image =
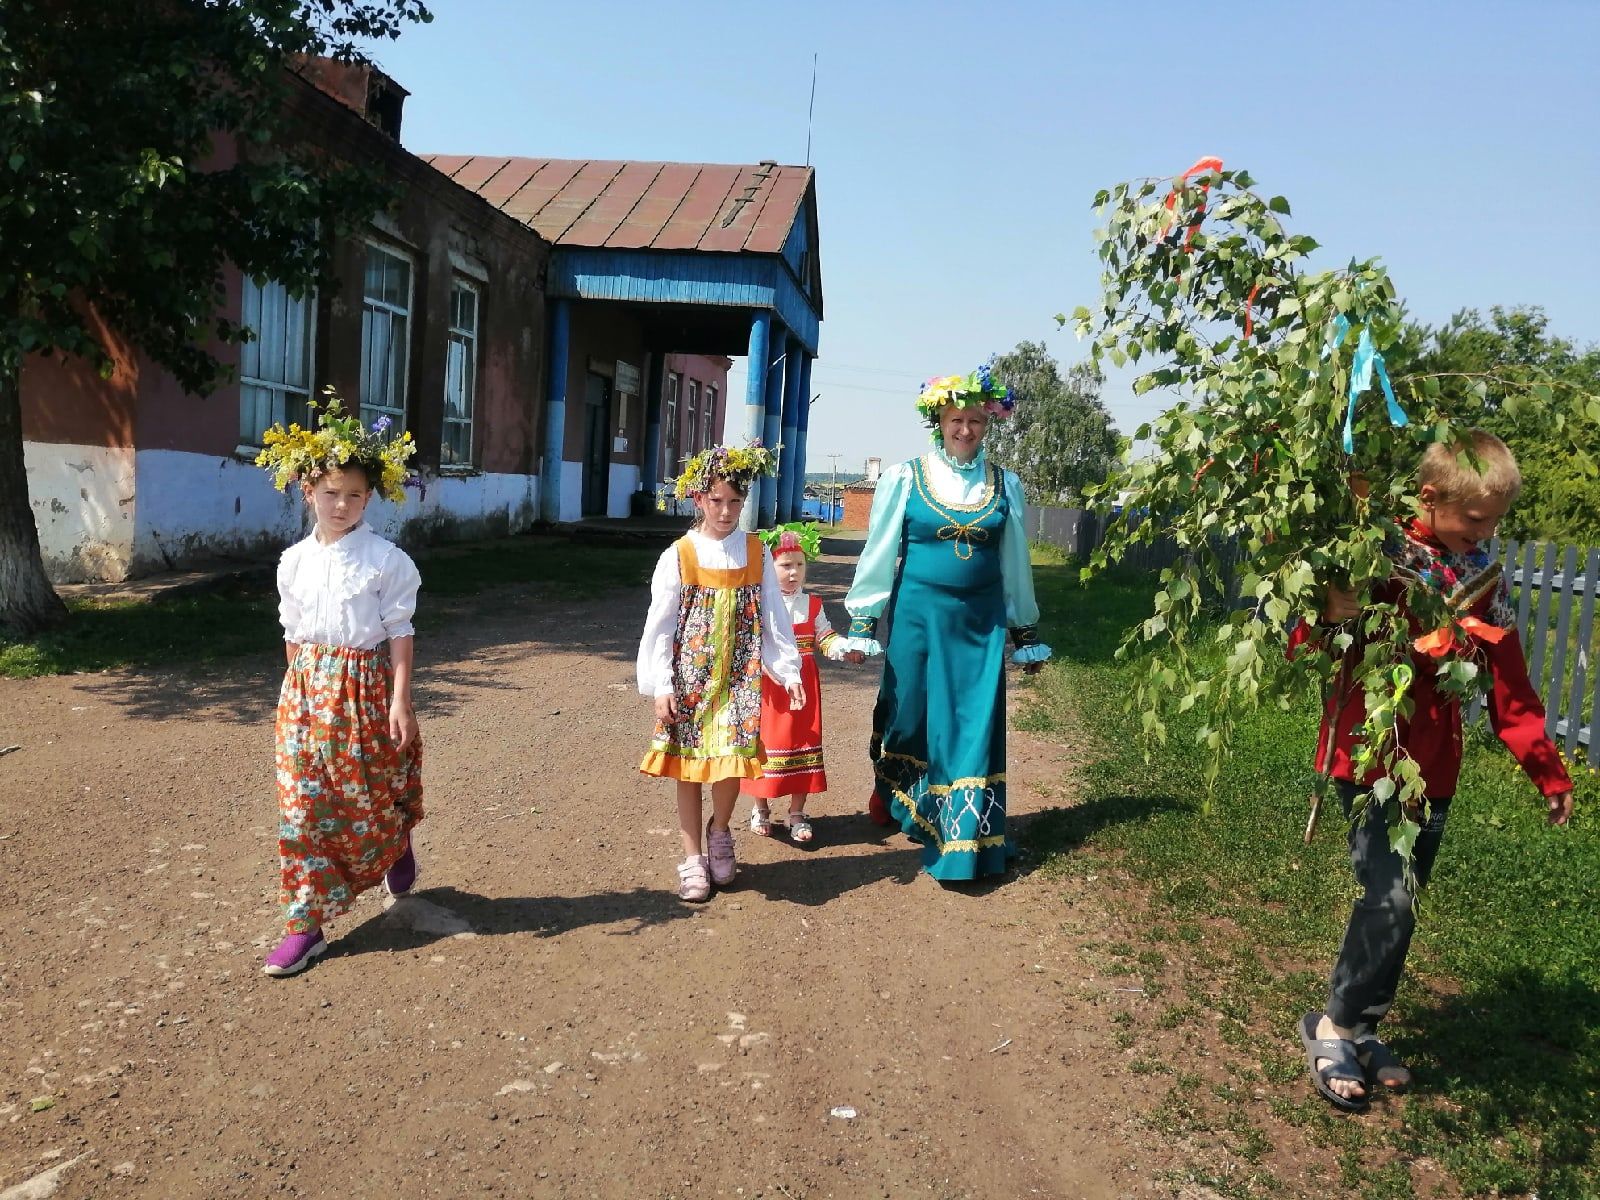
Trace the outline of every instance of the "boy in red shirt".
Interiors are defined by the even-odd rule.
[[[1424,453],[1418,472],[1419,513],[1411,522],[1396,564],[1407,573],[1436,579],[1447,591],[1482,592],[1463,612],[1473,659],[1493,677],[1487,705],[1492,727],[1546,799],[1550,824],[1566,824],[1572,809],[1572,782],[1546,730],[1544,708],[1529,678],[1506,585],[1479,544],[1491,538],[1522,485],[1510,448],[1491,434],[1475,430],[1466,437],[1481,471],[1460,463],[1458,447],[1435,443]],[[1398,1090],[1409,1084],[1410,1075],[1375,1031],[1393,1001],[1415,926],[1414,896],[1405,878],[1404,861],[1390,845],[1384,805],[1373,803],[1348,832],[1352,868],[1364,892],[1354,905],[1332,976],[1325,1012],[1305,1014],[1299,1028],[1314,1086],[1333,1104],[1348,1111],[1364,1111],[1373,1081]],[[1419,652],[1413,655],[1412,713],[1398,728],[1398,743],[1417,764],[1427,789],[1428,815],[1412,852],[1416,887],[1425,886],[1440,845],[1462,758],[1461,700],[1435,686],[1436,661]],[[1365,714],[1365,694],[1357,687],[1332,696],[1323,715],[1318,770],[1329,770],[1348,819],[1353,805],[1385,773],[1379,768],[1358,779],[1351,759]],[[1320,624],[1336,625],[1359,616],[1360,606],[1354,594],[1330,587]],[[1402,600],[1405,587],[1393,579],[1378,589],[1378,602]],[[1291,638],[1291,649],[1316,635],[1303,626]]]

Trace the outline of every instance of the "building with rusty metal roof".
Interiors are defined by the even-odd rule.
[[[811,373],[823,311],[814,171],[809,167],[773,164],[734,165],[425,154],[423,158],[458,184],[534,230],[552,246],[547,285],[548,339],[551,367],[546,398],[541,512],[549,520],[569,519],[588,507],[582,498],[596,481],[604,429],[627,427],[615,414],[594,412],[615,402],[588,376],[605,355],[573,353],[622,321],[633,326],[651,367],[643,407],[643,447],[631,453],[625,432],[611,440],[612,468],[638,466],[638,491],[652,496],[661,480],[675,475],[682,456],[663,444],[661,431],[670,383],[662,364],[668,352],[748,357],[743,438],[781,447],[778,479],[763,481],[757,504],[747,507],[747,523],[792,519],[802,503]],[[582,416],[569,420],[582,396]]]

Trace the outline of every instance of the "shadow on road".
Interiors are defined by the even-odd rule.
[[[414,950],[466,932],[482,936],[530,933],[546,938],[589,926],[615,925],[614,935],[635,935],[652,927],[695,916],[695,910],[664,889],[644,888],[579,896],[511,897],[491,898],[453,887],[423,888],[340,936],[330,950],[337,955]]]

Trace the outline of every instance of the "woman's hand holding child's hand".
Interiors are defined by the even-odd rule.
[[[853,664],[858,665],[865,662],[867,656],[863,651],[857,650],[851,650],[844,653],[843,661]]]
[[[414,742],[418,733],[418,725],[411,703],[397,700],[391,703],[389,714],[389,735],[396,750],[404,750]]]

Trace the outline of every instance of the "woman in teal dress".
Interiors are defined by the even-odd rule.
[[[867,539],[846,604],[853,622],[844,649],[886,655],[870,750],[876,778],[869,811],[882,824],[894,823],[923,846],[923,869],[941,881],[971,880],[1003,872],[1014,853],[1006,831],[1005,660],[1008,628],[1014,648],[1013,659],[1035,672],[1051,654],[1035,632],[1038,617],[1024,519],[1024,496],[1018,476],[988,463],[981,444],[990,420],[1009,416],[1015,401],[984,367],[967,375],[932,380],[918,399],[918,409],[933,428],[934,447],[928,454],[885,471],[876,488]],[[892,611],[887,651],[876,640],[876,624],[886,610]]]

